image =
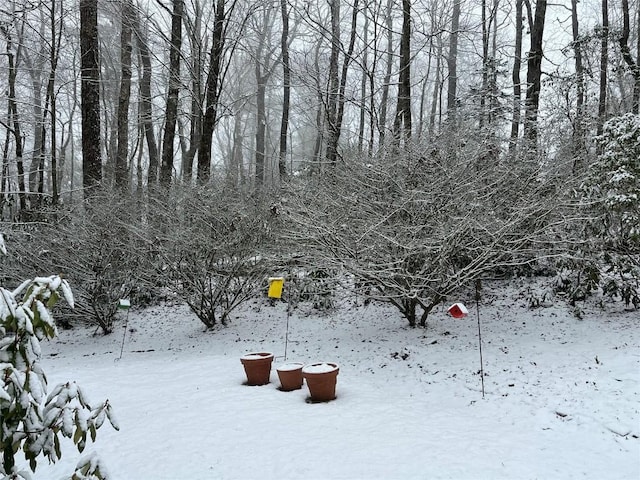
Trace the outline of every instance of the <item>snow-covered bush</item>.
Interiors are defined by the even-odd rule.
[[[300,251],[306,252],[308,265],[330,269],[344,278],[350,278],[358,294],[394,305],[412,326],[424,325],[431,310],[461,288],[495,269],[527,264],[544,255],[546,238],[554,228],[552,218],[557,202],[536,174],[527,179],[509,166],[478,164],[474,157],[443,158],[437,154],[412,154],[366,161],[350,160],[324,173],[314,184],[300,187],[313,192],[313,196],[292,192],[284,210],[288,214],[284,224],[290,227],[290,235]]]
[[[587,177],[582,187],[582,198],[587,210],[593,215],[585,225],[585,235],[592,239],[587,245],[585,255],[592,268],[599,268],[599,284],[605,294],[622,299],[626,304],[640,307],[640,115],[630,113],[609,120],[605,123],[602,136],[598,139],[601,153],[595,162],[590,166]]]
[[[59,325],[65,327],[80,323],[96,325],[104,334],[112,333],[117,316],[119,298],[130,298],[133,304],[139,305],[161,290],[156,286],[163,278],[152,274],[156,269],[157,254],[153,250],[152,225],[144,221],[143,216],[135,199],[114,195],[104,191],[96,191],[91,201],[91,209],[86,209],[83,205],[62,206],[48,217],[48,221],[35,224],[14,225],[10,235],[12,246],[0,277],[0,281],[15,283],[40,271],[58,271],[73,284],[76,303],[74,310],[64,305],[55,308]]]
[[[81,388],[74,382],[61,383],[48,393],[45,373],[40,364],[40,340],[55,338],[57,331],[50,310],[62,295],[72,308],[74,300],[67,281],[56,275],[26,281],[13,291],[0,287],[0,370],[2,377],[0,384],[0,449],[3,455],[0,473],[7,479],[30,478],[29,473],[19,469],[16,457],[21,451],[32,471],[36,470],[38,458],[44,457],[53,463],[62,457],[60,436],[71,438],[81,453],[85,447],[88,435],[94,442],[97,429],[101,427],[106,419],[118,430],[110,403],[106,401],[96,406],[91,406]],[[94,478],[106,478],[105,472],[100,470],[99,463],[87,461],[79,464],[77,473],[90,475]]]
[[[270,272],[267,266],[268,251],[270,247],[270,215],[268,208],[252,205],[254,200],[241,197],[237,192],[205,189],[195,189],[182,193],[164,209],[163,218],[164,232],[157,233],[164,262],[162,273],[173,280],[174,290],[190,307],[208,329],[218,324],[225,324],[230,313],[244,302],[256,296],[261,288],[265,288],[265,281]]]

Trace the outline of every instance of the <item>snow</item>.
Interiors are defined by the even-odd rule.
[[[301,362],[290,362],[278,366],[277,369],[279,371],[292,371],[299,370],[305,365]]]
[[[445,306],[430,314],[428,329],[411,329],[393,308],[383,305],[354,306],[343,300],[335,311],[320,315],[304,305],[290,311],[287,356],[284,360],[287,317],[286,304],[256,300],[240,309],[227,327],[208,332],[187,307],[177,304],[129,311],[128,325],[110,336],[93,336],[94,328],[60,331],[60,338],[43,344],[43,365],[51,386],[74,379],[94,402],[108,400],[119,420],[120,432],[105,423],[82,456],[97,452],[111,480],[149,479],[160,480],[238,480],[259,477],[264,480],[307,479],[311,480],[510,479],[640,479],[640,314],[617,305],[582,305],[582,321],[572,316],[570,308],[557,299],[549,307],[530,310],[524,289],[496,285],[488,292],[486,283],[480,310],[486,395],[482,397],[475,302],[469,298],[451,299],[466,302],[473,314],[461,321],[448,316]],[[329,361],[340,364],[336,401],[310,404],[307,389],[282,393],[274,368],[269,385],[249,387],[238,359],[248,352],[273,352],[278,362],[322,363]],[[67,479],[82,455],[65,439],[61,461],[53,466],[41,461],[34,479]],[[124,334],[124,355],[118,360]]]
[[[321,362],[323,363],[316,363],[305,366],[302,370],[303,374],[316,374],[327,373],[335,371],[339,367],[335,364],[331,363],[327,363]]]

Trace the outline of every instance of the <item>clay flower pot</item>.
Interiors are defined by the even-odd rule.
[[[272,353],[264,352],[259,352],[257,353],[250,353],[242,356],[240,360],[244,367],[247,378],[247,385],[264,385],[270,383],[270,377],[271,365],[274,357]]]
[[[336,397],[335,392],[336,388],[337,376],[339,372],[339,368],[337,364],[333,363],[313,363],[305,366],[302,370],[303,377],[307,384],[310,394],[312,402],[324,402],[334,400]]]
[[[281,385],[281,391],[293,391],[301,388],[303,384],[303,376],[302,374],[303,364],[298,362],[293,362],[289,363],[285,363],[277,368],[277,372]]]

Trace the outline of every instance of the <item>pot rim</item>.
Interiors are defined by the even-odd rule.
[[[301,362],[287,362],[277,367],[276,371],[295,371],[301,369],[305,366],[305,364]]]
[[[317,362],[309,364],[304,366],[302,372],[308,375],[316,375],[328,373],[332,373],[338,371],[339,371],[339,365],[334,362]],[[323,366],[331,367],[332,368],[320,369],[316,371],[313,370],[313,367],[321,367]]]
[[[249,361],[254,360],[258,360],[273,359],[274,356],[273,353],[267,352],[251,352],[253,353],[248,353],[241,356],[241,360],[247,360]]]

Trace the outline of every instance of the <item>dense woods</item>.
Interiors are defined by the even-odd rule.
[[[368,299],[392,302],[412,325],[425,324],[429,310],[456,291],[490,275],[554,274],[557,286],[573,302],[598,289],[637,307],[640,303],[640,234],[638,223],[640,176],[640,4],[637,0],[549,3],[545,0],[343,0],[309,1],[93,0],[7,0],[0,9],[0,81],[4,98],[0,111],[0,228],[12,253],[0,261],[0,285],[40,272],[61,273],[79,290],[75,318],[91,321],[110,332],[118,298],[133,296],[141,303],[179,292],[209,328],[225,319],[237,304],[263,288],[267,274],[283,273],[292,279],[300,296],[327,305],[337,283]]]

